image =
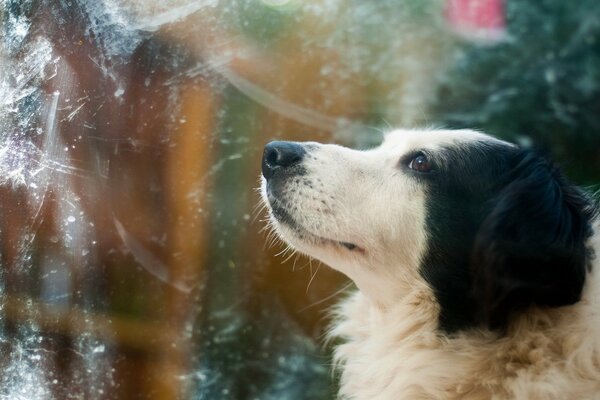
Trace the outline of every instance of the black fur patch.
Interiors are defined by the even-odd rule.
[[[427,248],[421,266],[421,273],[432,287],[441,308],[439,323],[441,330],[448,332],[483,326],[499,330],[505,327],[511,315],[532,305],[556,307],[576,303],[580,298],[590,257],[585,243],[591,234],[591,224],[595,210],[593,203],[584,193],[565,179],[557,169],[544,159],[527,150],[523,150],[498,142],[475,142],[467,145],[448,148],[433,157],[434,172],[426,177],[426,227],[428,234]]]

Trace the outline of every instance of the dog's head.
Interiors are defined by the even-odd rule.
[[[439,306],[439,328],[450,332],[476,326],[503,327],[510,315],[533,305],[553,307],[572,304],[579,300],[591,257],[585,243],[590,236],[594,207],[588,197],[567,181],[550,163],[527,150],[476,132],[464,131],[396,131],[389,133],[379,147],[364,152],[337,146],[314,143],[272,142],[265,147],[262,166],[263,174],[262,195],[269,207],[272,222],[281,238],[298,250],[322,261],[349,276],[366,295],[385,306],[420,285],[430,288]]]

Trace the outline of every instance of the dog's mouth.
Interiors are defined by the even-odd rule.
[[[286,226],[292,230],[298,239],[310,245],[327,246],[333,246],[337,248],[342,248],[353,253],[364,254],[366,249],[355,243],[347,241],[328,238],[314,233],[304,227],[293,218],[287,210],[285,206],[281,205],[277,199],[270,197],[269,202],[271,210],[271,214],[277,222]]]

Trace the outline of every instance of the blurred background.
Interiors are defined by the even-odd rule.
[[[600,3],[596,0],[376,0],[0,0],[0,399],[329,399],[336,393],[335,375],[330,372],[329,350],[323,343],[328,308],[352,286],[347,279],[317,262],[300,257],[288,258],[280,244],[268,245],[257,189],[263,144],[275,139],[335,142],[360,149],[376,145],[391,127],[473,127],[526,146],[534,146],[554,157],[577,183],[593,187],[600,182]]]

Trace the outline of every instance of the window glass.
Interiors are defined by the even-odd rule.
[[[0,351],[0,399],[322,399],[336,396],[335,374],[331,373],[330,347],[322,341],[328,323],[327,310],[354,286],[344,277],[317,262],[292,253],[266,231],[265,214],[257,192],[263,146],[270,140],[317,140],[366,149],[380,142],[382,133],[395,127],[472,127],[552,154],[578,183],[597,184],[600,168],[600,3],[595,0],[569,2],[562,0],[379,0],[0,0]]]

